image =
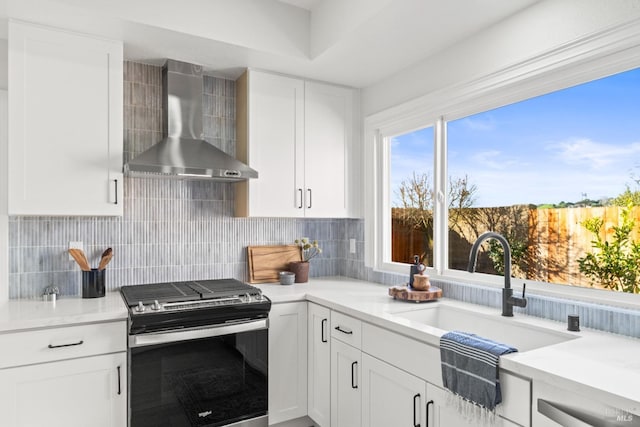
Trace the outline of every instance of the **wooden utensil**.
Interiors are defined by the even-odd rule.
[[[73,248],[72,248],[68,250],[69,253],[77,263],[80,267],[82,271],[91,271],[91,268],[87,258],[83,251],[79,249]]]
[[[113,256],[113,252],[112,248],[107,248],[103,253],[101,257],[99,265],[98,270],[104,270],[109,262],[110,262]]]

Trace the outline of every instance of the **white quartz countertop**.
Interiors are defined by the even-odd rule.
[[[401,317],[400,313],[444,304],[474,311],[485,316],[493,316],[500,322],[516,322],[575,336],[565,342],[503,356],[500,363],[501,368],[531,379],[536,380],[571,391],[597,396],[602,402],[640,415],[640,339],[633,338],[582,328],[581,332],[568,332],[564,323],[517,314],[511,319],[500,316],[500,309],[465,303],[444,298],[436,302],[418,303],[395,300],[388,295],[388,286],[343,278],[327,278],[323,279],[311,279],[309,283],[289,285],[271,284],[256,285],[275,303],[308,300],[426,343],[438,346],[440,337],[446,331]]]
[[[501,368],[525,377],[576,392],[595,394],[602,402],[640,415],[640,340],[582,328],[581,332],[573,333],[577,338],[557,344],[503,356],[500,363]],[[274,304],[298,301],[310,301],[434,346],[438,346],[440,337],[446,331],[402,317],[401,313],[441,305],[458,307],[487,316],[493,316],[501,322],[519,322],[566,334],[566,324],[517,314],[512,318],[502,318],[499,309],[464,303],[444,298],[438,301],[420,304],[395,300],[388,295],[388,286],[345,278],[312,279],[309,283],[284,286],[279,284],[257,284]],[[84,299],[77,297],[62,297],[54,303],[34,300],[11,300],[0,304],[0,333],[31,329],[127,319],[128,313],[119,292],[109,292],[104,298]]]
[[[105,297],[85,299],[78,297],[61,297],[55,302],[47,302],[39,300],[10,300],[0,304],[0,333],[28,329],[62,326],[84,323],[102,322],[127,319],[128,312],[119,292],[107,292]]]

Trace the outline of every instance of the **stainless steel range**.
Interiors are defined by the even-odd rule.
[[[271,302],[259,289],[233,279],[162,283],[121,287],[121,293],[129,309],[129,367],[129,425],[133,427],[150,426],[244,426],[248,427],[267,426],[268,356],[268,318]]]

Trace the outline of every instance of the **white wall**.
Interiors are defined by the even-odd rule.
[[[8,90],[8,41],[5,39],[0,39],[0,90]]]
[[[8,124],[7,94],[7,90],[0,90],[0,303],[8,299],[8,284],[9,280],[8,255],[8,216],[7,203],[8,191],[7,182],[8,178],[7,173],[7,122]],[[6,71],[5,69],[4,82],[6,88]],[[6,65],[6,58],[4,62]]]
[[[640,19],[640,2],[636,0],[547,0],[536,4],[469,39],[435,55],[362,91],[362,112],[364,117],[430,93],[435,90],[470,81],[543,54],[564,44],[601,31],[621,23]]]

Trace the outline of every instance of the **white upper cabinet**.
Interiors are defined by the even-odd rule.
[[[9,23],[9,151],[9,214],[17,215],[123,215],[122,175],[123,155],[123,52],[122,43],[14,21]]]
[[[350,143],[353,131],[353,91],[345,88],[310,82],[305,82],[305,142],[304,146],[305,156],[305,202],[306,216],[315,217],[349,217],[349,202],[347,198],[347,188],[349,184]]]
[[[354,108],[356,92],[352,89],[313,82],[308,82],[295,78],[249,70],[237,82],[237,154],[239,159],[246,162],[259,173],[258,179],[238,184],[236,195],[236,216],[300,217],[328,217],[335,218],[359,215],[359,192],[356,186],[359,182],[360,162],[359,157],[355,155],[357,143]]]

